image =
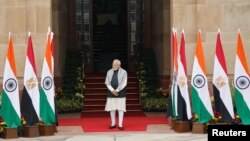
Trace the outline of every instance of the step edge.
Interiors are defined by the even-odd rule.
[[[95,107],[93,106],[98,107],[105,106],[107,104],[103,104],[101,105],[83,105],[84,108],[84,106]],[[141,106],[141,104],[127,104],[125,105],[130,107],[131,106]]]
[[[81,111],[81,113],[86,112],[106,112],[108,111],[100,110],[92,110],[90,111]],[[126,112],[133,112],[131,111],[136,112],[145,112],[141,110],[126,110]]]
[[[95,101],[93,100],[100,101],[105,100],[106,102],[106,99],[87,99],[87,101]],[[127,99],[126,97],[126,100],[140,100],[138,99]]]
[[[93,93],[95,94],[91,93],[92,94],[88,93],[84,93],[84,96],[89,95],[107,95],[107,93]],[[134,94],[132,95],[137,94],[139,95],[139,93],[127,93],[126,91],[126,95],[131,95]]]

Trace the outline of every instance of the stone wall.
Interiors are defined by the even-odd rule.
[[[8,34],[10,31],[13,39],[14,50],[16,63],[17,73],[18,78],[23,78],[24,69],[26,54],[27,46],[28,32],[31,32],[33,43],[33,45],[38,76],[42,75],[41,74],[43,60],[46,41],[46,35],[48,30],[48,26],[51,26],[51,0],[35,0],[37,1],[31,0],[0,0],[0,48],[1,52],[0,59],[0,80],[2,83],[2,79],[6,54],[8,45]]]
[[[6,53],[8,45],[8,34],[10,31],[13,39],[14,50],[16,63],[17,72],[17,76],[21,84],[24,72],[24,68],[26,55],[27,46],[28,32],[31,32],[36,64],[37,74],[40,79],[41,74],[44,56],[48,27],[50,26],[55,34],[55,76],[60,77],[61,75],[64,58],[65,49],[67,45],[67,1],[51,0],[0,0],[0,53],[1,51],[0,60],[0,84],[2,81]]]
[[[215,48],[217,33],[217,29],[220,28],[221,30],[221,39],[224,50],[229,75],[233,75],[234,71],[234,67],[236,51],[236,40],[238,29],[240,27],[246,54],[248,60],[250,60],[250,19],[248,18],[250,13],[250,0],[185,0],[172,0],[172,8],[171,12],[172,22],[170,26],[178,28],[178,41],[180,41],[180,34],[182,29],[184,29],[186,34],[186,44],[187,58],[188,74],[191,75],[193,63],[195,52],[197,33],[199,29],[201,29],[202,35],[202,42],[205,59],[207,70],[207,74],[212,78],[213,71]]]

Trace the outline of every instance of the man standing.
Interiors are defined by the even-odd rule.
[[[114,129],[116,126],[116,110],[118,111],[119,119],[119,123],[118,127],[120,130],[124,130],[123,124],[123,120],[124,112],[126,112],[126,97],[125,88],[127,84],[127,72],[122,67],[121,69],[121,64],[120,60],[116,59],[114,59],[112,65],[112,69],[110,69],[107,73],[105,81],[105,83],[108,89],[106,106],[105,107],[105,111],[109,111],[110,112],[111,120],[111,124],[109,127],[109,129]]]

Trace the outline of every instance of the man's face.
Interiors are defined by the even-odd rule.
[[[120,66],[118,62],[114,61],[112,64],[112,68],[115,70],[118,70]]]

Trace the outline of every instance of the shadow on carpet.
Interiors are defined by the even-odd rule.
[[[88,118],[59,118],[59,126],[81,126],[83,131],[86,132],[108,132],[121,131],[117,128],[113,129],[108,129],[108,128],[110,124],[110,117],[92,117]],[[123,131],[146,131],[147,129],[147,125],[152,124],[168,124],[167,118],[165,117],[149,117],[143,116],[145,117],[124,117],[124,126],[125,130]],[[118,120],[118,117],[115,119]],[[119,123],[115,124],[118,125],[118,124]]]

